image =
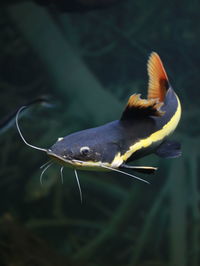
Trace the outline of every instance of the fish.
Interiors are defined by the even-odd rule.
[[[146,166],[138,166],[130,165],[129,163],[153,153],[163,158],[173,158],[181,156],[181,147],[180,142],[169,140],[170,135],[174,132],[181,118],[181,104],[177,95],[170,84],[168,77],[162,62],[159,56],[156,52],[152,52],[149,57],[147,64],[147,70],[149,79],[148,83],[147,98],[141,98],[141,94],[135,93],[131,95],[119,120],[113,121],[100,126],[79,131],[63,137],[59,137],[57,141],[48,149],[37,147],[30,144],[23,137],[18,124],[18,118],[19,112],[16,118],[16,125],[21,137],[25,143],[31,147],[44,152],[51,158],[50,162],[44,169],[42,173],[54,162],[61,164],[61,176],[63,176],[63,167],[73,167],[80,190],[80,184],[78,180],[77,170],[114,171],[126,174],[144,182],[149,183],[148,181],[124,171],[127,170],[132,170],[136,172],[149,173],[154,173],[157,169],[156,167]],[[22,107],[20,112],[27,107]]]
[[[5,116],[0,120],[0,134],[2,134],[6,132],[15,124],[15,118],[17,113],[21,106],[19,108],[19,106],[13,110]],[[42,95],[29,101],[25,104],[28,108],[29,107],[36,105],[41,105],[47,107],[53,107],[53,105],[50,101],[50,96],[48,95]],[[26,112],[23,112],[23,116],[25,113]]]

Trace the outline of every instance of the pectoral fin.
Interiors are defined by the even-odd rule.
[[[120,168],[125,169],[129,169],[133,170],[137,172],[143,173],[150,174],[154,173],[157,169],[156,167],[144,166],[133,166],[125,164],[122,164],[120,167]]]
[[[157,153],[155,154],[161,157],[168,158],[173,158],[181,156],[181,144],[179,142],[173,141],[164,141],[158,148],[155,153]]]

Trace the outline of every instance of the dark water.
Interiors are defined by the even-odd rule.
[[[181,142],[183,154],[179,159],[161,159],[153,155],[144,158],[135,163],[156,166],[160,169],[152,176],[140,175],[150,181],[150,186],[118,173],[78,172],[83,193],[83,201],[81,205],[77,185],[72,169],[64,169],[64,184],[61,183],[59,166],[55,164],[47,170],[43,178],[43,186],[39,180],[41,171],[40,166],[49,159],[43,153],[29,148],[22,142],[14,125],[0,135],[0,265],[73,265],[98,266],[102,265],[139,266],[199,266],[200,239],[199,178],[200,112],[199,108],[200,60],[199,46],[200,40],[199,1],[139,1],[125,0],[114,4],[108,8],[99,9],[85,8],[66,13],[52,5],[43,8],[32,2],[13,1],[16,5],[0,4],[0,120],[20,106],[41,95],[50,95],[55,106],[51,109],[39,104],[31,108],[27,114],[19,120],[24,136],[33,144],[44,148],[49,147],[59,138],[75,131],[99,125],[115,119],[118,119],[129,96],[137,91],[145,96],[147,87],[146,62],[151,50],[159,53],[165,65],[172,86],[181,99],[183,112],[181,121],[172,138]]]

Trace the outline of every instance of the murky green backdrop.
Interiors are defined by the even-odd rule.
[[[58,138],[75,131],[95,126],[118,119],[130,95],[136,92],[145,96],[147,87],[146,61],[151,51],[158,52],[164,63],[171,83],[181,100],[183,112],[181,123],[172,138],[182,143],[182,157],[177,159],[160,159],[154,154],[134,163],[160,167],[154,176],[140,176],[150,181],[150,186],[123,175],[115,173],[79,172],[79,176],[83,193],[83,203],[81,204],[74,174],[71,169],[64,169],[64,184],[60,178],[60,167],[56,164],[47,170],[43,178],[43,186],[39,180],[41,171],[40,166],[48,160],[44,153],[28,148],[21,140],[14,124],[0,136],[0,265],[25,266],[67,265],[100,266],[114,265],[125,266],[198,266],[200,262],[199,160],[200,136],[199,110],[200,82],[200,36],[199,1],[146,1],[123,0],[101,9],[62,11],[52,4],[43,7],[32,1],[3,1],[0,5],[0,121],[17,108],[42,95],[50,95],[54,104],[53,109],[40,105],[30,108],[28,114],[20,119],[20,125],[27,140],[33,144],[42,147],[50,147]]]

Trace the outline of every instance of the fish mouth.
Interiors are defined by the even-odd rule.
[[[75,164],[72,159],[68,159],[63,157],[64,156],[60,156],[54,153],[50,150],[48,150],[47,153],[48,156],[52,158],[52,159],[56,161],[60,164],[64,166],[66,165],[69,166],[73,166]]]
[[[81,161],[76,159],[70,158],[70,159],[56,154],[50,150],[47,150],[47,155],[50,157],[55,161],[63,166],[79,169],[84,170],[102,171],[109,171],[104,168],[103,167],[104,163],[100,162],[88,161]]]

